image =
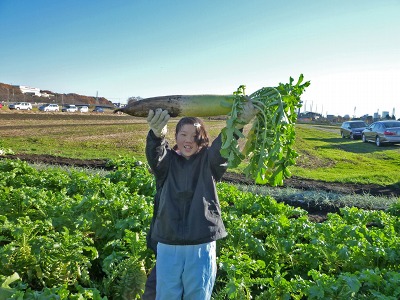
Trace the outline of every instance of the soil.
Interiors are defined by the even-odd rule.
[[[289,187],[304,190],[316,190],[344,194],[369,194],[375,196],[399,197],[400,193],[400,189],[399,185],[383,186],[372,184],[348,184],[327,182],[315,180],[299,178],[293,175],[291,178],[285,180],[284,185],[276,188],[285,188]],[[12,159],[18,159],[32,163],[42,163],[56,165],[72,166],[90,168],[98,168],[107,169],[107,160],[99,159],[88,160],[65,158],[48,155],[19,154],[17,155],[7,155],[7,158]],[[318,222],[325,221],[327,212],[332,212],[332,207],[313,207],[308,204],[306,206],[302,207],[309,212],[309,218],[314,221]],[[227,172],[222,179],[224,181],[237,184],[252,184],[254,183],[241,174]],[[302,206],[300,203],[296,206]],[[292,205],[295,203],[289,203]]]

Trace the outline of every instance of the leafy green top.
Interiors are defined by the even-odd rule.
[[[302,84],[304,78],[302,73],[294,86],[293,84],[294,80],[291,76],[289,83],[284,84],[280,83],[277,87],[265,87],[258,90],[249,96],[245,95],[245,86],[241,85],[235,93],[234,91],[235,99],[225,127],[222,131],[222,138],[223,144],[221,150],[222,156],[228,159],[228,167],[237,167],[244,158],[248,156],[249,162],[244,171],[247,177],[254,179],[256,184],[269,184],[274,186],[283,184],[283,179],[290,177],[291,174],[288,167],[295,164],[295,160],[298,155],[293,148],[295,137],[295,131],[294,126],[297,119],[297,115],[296,111],[301,107],[301,101],[300,97],[305,89],[310,85],[310,80]],[[250,100],[259,111],[248,134],[246,143],[243,150],[241,151],[235,136],[244,137],[243,133],[237,128],[240,123],[239,116],[244,103]]]

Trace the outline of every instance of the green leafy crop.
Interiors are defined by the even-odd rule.
[[[229,118],[226,123],[226,127],[222,131],[222,137],[223,145],[221,150],[221,154],[228,159],[228,167],[237,167],[243,159],[247,157],[249,161],[248,165],[244,171],[247,176],[254,179],[257,184],[269,184],[274,186],[283,184],[283,179],[291,176],[288,167],[295,164],[295,160],[298,155],[293,147],[295,139],[295,131],[294,127],[297,119],[297,111],[301,106],[301,101],[300,96],[311,83],[308,81],[302,84],[304,78],[301,74],[296,84],[293,84],[294,80],[291,77],[289,83],[284,84],[280,83],[278,87],[265,87],[255,92],[249,96],[246,96],[244,86],[240,86],[234,94],[235,100]],[[248,134],[246,144],[242,152],[235,137],[244,137],[243,133],[235,127],[240,123],[238,118],[243,106],[247,101],[251,101],[254,106],[259,112],[256,117]]]
[[[145,164],[133,159],[127,159],[110,162],[110,173],[100,175],[72,169],[66,170],[47,168],[38,170],[24,162],[4,159],[0,161],[0,264],[0,299],[91,299],[95,300],[118,299],[140,299],[147,275],[155,262],[155,256],[146,247],[145,236],[151,222],[154,187],[153,178]],[[268,195],[241,191],[234,186],[226,183],[217,183],[217,190],[219,195],[222,215],[228,234],[226,238],[218,241],[217,253],[218,273],[212,296],[215,300],[238,299],[400,299],[400,219],[398,215],[398,205],[389,211],[370,211],[357,208],[342,208],[338,214],[329,214],[326,221],[320,223],[310,222],[305,210],[280,203]]]

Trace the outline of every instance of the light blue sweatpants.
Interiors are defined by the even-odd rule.
[[[156,266],[157,270],[156,296],[156,300],[206,300],[210,299],[215,281],[217,269],[216,264],[216,241],[198,245],[170,245],[158,243],[157,248],[157,259]]]

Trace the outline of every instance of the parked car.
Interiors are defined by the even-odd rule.
[[[102,113],[104,112],[104,109],[102,107],[96,106],[93,110],[93,112],[97,112]]]
[[[364,121],[358,120],[355,120],[351,121],[347,121],[342,123],[340,130],[341,137],[344,138],[356,139],[358,138],[360,139],[362,135],[362,131],[368,126]]]
[[[365,129],[362,133],[362,142],[374,142],[378,147],[386,143],[400,143],[400,121],[390,120],[386,120],[384,121],[378,121],[373,123]]]
[[[79,111],[82,112],[88,112],[89,110],[88,106],[81,106],[80,108],[79,106]]]
[[[13,103],[9,105],[9,109],[24,110],[32,110],[32,106],[31,103],[25,102],[16,102],[18,103]]]
[[[53,111],[57,111],[58,113],[59,109],[59,105],[55,104],[45,104],[39,107],[40,112],[41,111],[46,111],[44,112]]]
[[[62,109],[63,112],[76,112],[78,111],[78,107],[76,105],[70,104],[66,104],[68,105],[64,105],[64,107]]]

